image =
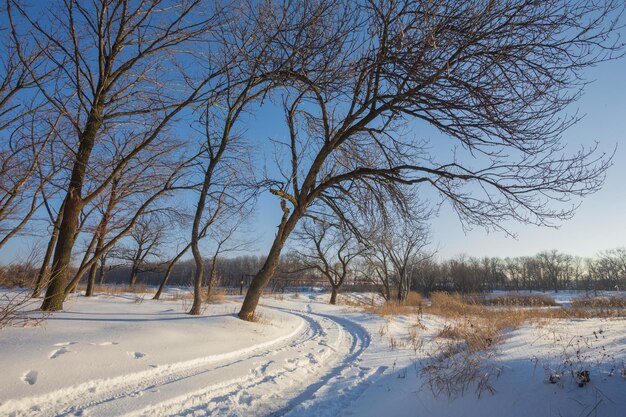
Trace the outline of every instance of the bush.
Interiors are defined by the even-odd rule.
[[[626,297],[622,296],[613,296],[611,297],[598,297],[592,298],[576,299],[572,301],[572,308],[598,308],[611,309],[615,308],[626,309]]]
[[[37,269],[28,264],[12,264],[5,266],[0,266],[0,288],[32,288],[34,285],[36,276],[38,272]]]

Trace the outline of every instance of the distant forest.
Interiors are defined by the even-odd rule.
[[[589,291],[626,290],[626,247],[604,252],[594,258],[582,258],[554,251],[542,252],[534,256],[505,258],[493,257],[480,258],[461,256],[445,260],[436,260],[431,258],[415,260],[410,267],[410,289],[426,294],[435,291],[448,291],[466,293],[486,292],[496,290],[514,291],[519,290],[584,290]],[[268,290],[277,291],[299,287],[325,287],[329,285],[322,275],[311,269],[305,269],[301,260],[293,254],[287,254],[281,258],[280,268],[274,283]],[[215,279],[218,286],[230,288],[239,288],[242,278],[246,287],[252,275],[256,273],[263,264],[263,257],[247,255],[228,258],[219,258],[216,263]],[[383,290],[385,286],[365,259],[359,259],[349,272],[349,276],[344,285],[346,289],[359,290]],[[195,265],[191,259],[177,263],[169,279],[169,286],[192,286]],[[131,273],[131,265],[111,265],[105,273],[104,282],[108,284],[128,285]],[[159,285],[163,277],[165,266],[157,264],[148,264],[143,267],[139,274],[138,283],[154,286]],[[393,287],[396,279],[391,275],[389,284]],[[210,268],[210,260],[206,260],[206,270]]]

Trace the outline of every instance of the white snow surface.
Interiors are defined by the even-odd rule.
[[[446,323],[441,317],[409,315],[384,318],[344,305],[327,305],[328,294],[315,293],[263,298],[257,323],[244,322],[235,317],[242,299],[233,296],[224,302],[210,304],[202,316],[187,316],[180,301],[152,301],[147,295],[141,303],[134,294],[118,296],[72,297],[65,305],[65,311],[52,314],[42,326],[5,328],[0,333],[0,416],[319,416],[482,416],[626,416],[626,379],[620,370],[626,360],[626,319],[557,320],[527,325],[509,332],[490,363],[500,371],[491,381],[496,392],[477,395],[471,387],[458,396],[433,395],[422,368],[426,366],[442,341],[436,335]],[[573,375],[576,370],[588,370],[592,381],[580,389]],[[419,346],[412,344],[409,329],[419,322],[424,327],[418,333]],[[557,384],[547,383],[548,376],[557,374],[560,378]]]

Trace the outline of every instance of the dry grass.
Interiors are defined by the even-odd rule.
[[[425,312],[450,318],[468,316],[480,317],[501,323],[505,326],[509,322],[513,328],[527,321],[546,319],[591,318],[606,318],[626,316],[626,308],[586,308],[574,305],[570,309],[559,306],[551,307],[527,307],[516,305],[492,306],[475,303],[472,299],[458,295],[440,292],[431,294],[431,306],[423,310]]]
[[[575,308],[587,309],[591,308],[600,309],[626,309],[626,297],[622,296],[613,296],[611,297],[604,297],[586,298],[576,299],[572,301],[572,307]]]
[[[513,297],[500,303],[486,305],[470,297],[464,297],[440,292],[431,294],[431,306],[424,311],[449,319],[437,336],[444,341],[432,355],[431,360],[423,369],[427,376],[426,380],[434,394],[445,393],[451,397],[464,392],[472,386],[479,397],[483,392],[493,392],[492,380],[500,374],[501,370],[495,363],[496,346],[502,339],[505,331],[518,327],[529,321],[539,322],[546,319],[588,318],[595,317],[611,317],[625,314],[621,303],[617,301],[598,302],[576,305],[572,308],[552,307],[544,307],[551,304],[550,300],[537,299],[530,301]]]
[[[496,297],[472,296],[467,296],[466,300],[472,303],[489,306],[512,307],[553,307],[558,305],[554,299],[548,295],[544,294],[507,293]]]
[[[407,296],[407,298],[404,303],[406,305],[420,308],[423,307],[423,299],[420,293],[414,291],[410,291]]]
[[[170,301],[188,301],[194,299],[194,294],[193,289],[189,288],[189,289],[180,291],[164,293],[165,297],[162,299]],[[222,289],[212,289],[210,296],[207,299],[207,295],[206,291],[202,291],[202,303],[215,302],[222,302],[226,301],[227,292]]]
[[[389,300],[382,304],[378,305],[373,297],[369,303],[360,300],[347,298],[343,300],[343,303],[361,308],[369,312],[383,316],[404,315],[416,313],[421,313],[424,305],[422,297],[419,293],[411,291],[408,295],[406,300],[402,302],[395,300]]]
[[[500,374],[501,370],[493,364],[492,359],[495,355],[495,346],[501,341],[503,332],[508,329],[521,325],[526,318],[524,314],[519,314],[518,309],[495,309],[469,302],[460,296],[440,292],[431,294],[431,306],[425,311],[449,319],[437,336],[444,340],[433,354],[428,364],[422,368],[426,376],[426,381],[435,395],[445,393],[450,398],[463,393],[472,386],[479,397],[484,392],[493,392],[492,379]]]
[[[127,286],[109,285],[101,286],[97,287],[95,293],[100,294],[105,294],[110,295],[117,296],[129,293],[136,294],[153,295],[156,293],[156,289],[152,288],[148,288],[146,284],[140,283],[131,288]],[[81,285],[78,289],[85,290],[85,286]]]

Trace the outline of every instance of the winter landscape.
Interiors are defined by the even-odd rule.
[[[328,305],[327,294],[311,292],[282,294],[263,298],[258,322],[245,322],[236,317],[240,296],[227,296],[224,301],[210,303],[201,316],[185,316],[182,300],[154,301],[137,292],[88,298],[78,295],[69,300],[65,311],[49,317],[43,326],[4,329],[0,344],[3,354],[0,414],[10,416],[123,416],[286,415],[291,416],[382,415],[405,416],[425,415],[472,416],[529,415],[586,415],[621,416],[626,405],[624,363],[626,359],[625,320],[618,318],[554,319],[533,320],[503,334],[501,343],[479,349],[455,348],[454,355],[441,357],[452,344],[468,343],[445,333],[445,329],[465,326],[465,318],[431,313],[426,305],[421,315],[405,306],[405,310],[380,316],[365,306],[372,301],[365,295],[345,295],[350,304]],[[576,371],[589,371],[591,381],[580,387]]]
[[[4,0],[0,2],[0,416],[193,416],[620,417],[626,415],[626,108],[626,3],[622,0]]]

